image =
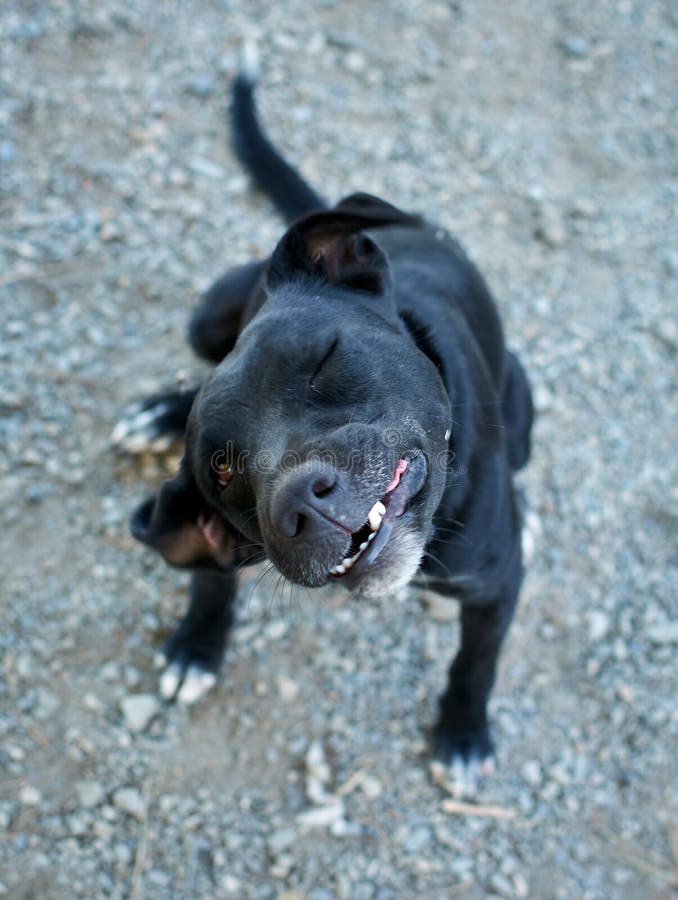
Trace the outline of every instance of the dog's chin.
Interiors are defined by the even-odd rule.
[[[384,550],[372,565],[363,567],[359,563],[354,570],[339,578],[332,577],[331,582],[345,587],[357,599],[373,599],[397,592],[410,582],[419,568],[425,549],[425,540],[414,527],[402,525],[392,536]]]

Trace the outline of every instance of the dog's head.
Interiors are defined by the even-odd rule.
[[[135,536],[159,550],[171,564],[186,566],[207,565],[228,567],[246,546],[261,545],[281,573],[295,583],[317,587],[335,579],[356,592],[371,593],[405,584],[417,570],[445,484],[444,457],[451,424],[450,405],[436,361],[397,313],[387,257],[363,230],[413,220],[383,202],[362,195],[332,210],[306,217],[288,231],[275,250],[268,269],[265,303],[198,395],[189,420],[185,455],[179,475],[138,511],[132,525]]]

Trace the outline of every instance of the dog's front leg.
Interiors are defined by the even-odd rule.
[[[236,592],[235,574],[229,572],[197,571],[192,574],[189,609],[179,626],[167,641],[164,652],[165,669],[160,679],[160,693],[167,700],[175,699],[184,704],[193,704],[206,694],[216,683],[216,675],[223,657],[227,636],[233,617],[233,603]]]
[[[472,795],[475,791],[478,777],[492,772],[494,767],[493,748],[487,719],[487,704],[494,681],[499,653],[516,606],[521,579],[520,562],[517,571],[496,599],[484,602],[472,601],[463,602],[461,613],[461,646],[450,667],[448,685],[440,700],[440,715],[435,731],[435,757],[449,768],[449,775],[456,793]]]

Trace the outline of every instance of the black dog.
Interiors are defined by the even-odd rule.
[[[468,776],[484,769],[492,754],[486,708],[501,643],[514,612],[522,577],[520,525],[512,476],[528,459],[532,409],[528,383],[518,360],[505,349],[500,321],[485,283],[456,242],[440,229],[373,196],[356,193],[329,209],[267,141],[256,122],[252,79],[242,74],[233,85],[232,126],[237,155],[292,225],[269,258],[229,272],[206,293],[190,324],[190,341],[198,354],[219,364],[199,391],[153,397],[117,428],[113,439],[123,447],[158,446],[185,427],[186,447],[179,474],[138,510],[131,521],[134,536],[161,553],[170,564],[193,569],[189,611],[165,650],[169,665],[161,681],[162,694],[191,702],[212,685],[223,654],[239,564],[268,557],[289,581],[313,587],[336,581],[358,594],[384,594],[408,583],[417,572],[433,588],[461,599],[462,643],[451,669],[435,732],[437,757]]]

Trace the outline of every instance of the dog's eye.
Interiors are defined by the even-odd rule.
[[[320,394],[321,392],[317,386],[316,381],[322,370],[333,354],[339,342],[338,337],[330,346],[310,379],[310,389],[316,394]]]
[[[215,483],[220,491],[226,488],[236,474],[236,469],[234,465],[228,463],[212,460],[212,470]]]
[[[235,471],[233,468],[229,468],[229,469],[222,472],[217,475],[217,483],[221,489],[227,486],[235,475]]]

